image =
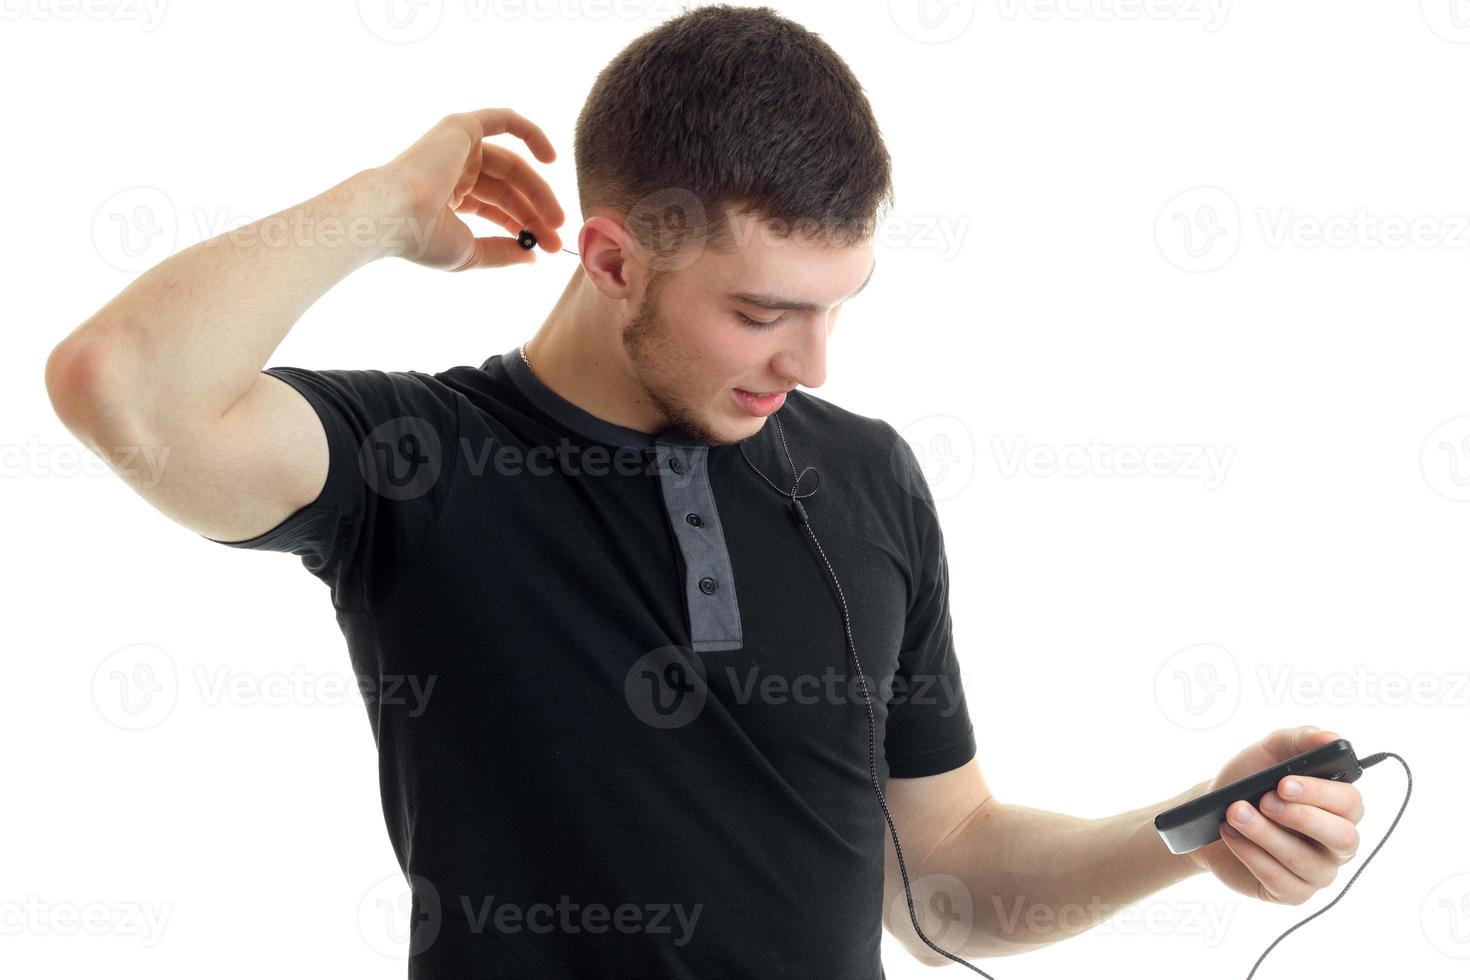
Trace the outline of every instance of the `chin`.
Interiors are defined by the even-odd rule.
[[[705,426],[711,436],[706,440],[713,444],[733,444],[748,438],[761,430],[767,420],[766,418],[738,414],[707,420]]]

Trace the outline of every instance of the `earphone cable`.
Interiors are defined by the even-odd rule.
[[[817,487],[804,494],[797,493],[801,478],[815,467],[807,467],[798,474],[782,429],[778,411],[770,417],[775,422],[785,456],[794,476],[794,481],[790,491],[783,491],[755,466],[746,453],[743,442],[739,444],[742,457],[750,468],[775,490],[789,498],[792,512],[799,525],[806,531],[823,562],[835,588],[843,615],[847,646],[863,697],[868,723],[868,763],[871,785],[877,797],[893,842],[905,893],[910,919],[918,936],[928,947],[990,980],[996,979],[972,964],[935,944],[924,932],[918,921],[912,895],[909,878],[897,830],[876,770],[876,726],[869,692],[853,639],[848,609],[840,583],[812,527],[799,498],[810,496],[816,492]]]

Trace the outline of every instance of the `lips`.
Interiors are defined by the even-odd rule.
[[[769,415],[783,406],[788,389],[779,390],[774,393],[759,395],[738,388],[733,390],[734,395],[743,409],[751,415],[761,417]]]

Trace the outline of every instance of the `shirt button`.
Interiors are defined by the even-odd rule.
[[[698,584],[701,591],[707,595],[715,591],[717,584],[713,578],[709,577],[705,577],[700,579]]]
[[[681,474],[685,472],[687,467],[686,463],[680,457],[672,457],[670,460],[670,466],[673,471]]]
[[[686,515],[686,522],[693,526],[698,527],[702,526],[703,522],[702,517],[697,513],[690,513]]]

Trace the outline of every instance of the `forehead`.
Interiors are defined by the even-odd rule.
[[[731,220],[732,251],[724,252],[706,251],[695,264],[706,287],[721,297],[756,303],[762,299],[781,299],[823,310],[841,303],[865,285],[875,265],[872,239],[846,245],[831,234],[819,231],[791,234],[789,226],[741,214]]]

